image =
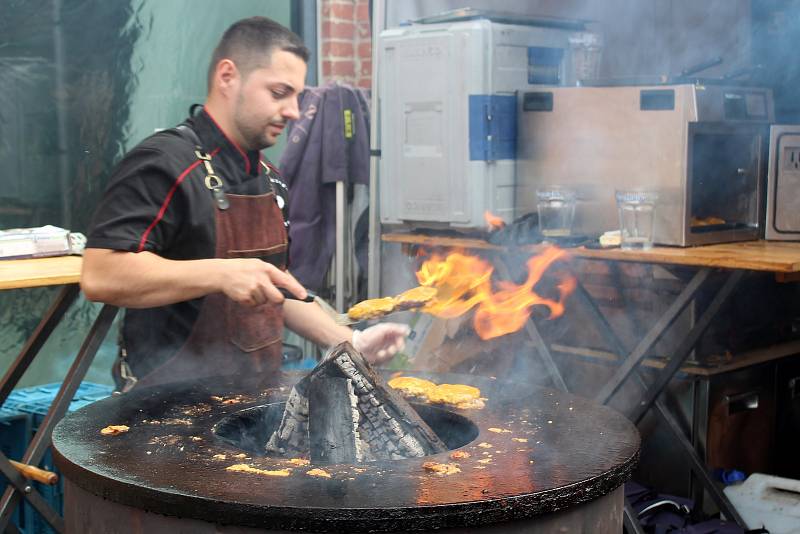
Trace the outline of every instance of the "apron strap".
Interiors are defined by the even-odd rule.
[[[190,141],[195,145],[195,156],[203,163],[206,172],[205,185],[212,193],[216,206],[221,210],[227,210],[230,204],[224,192],[222,179],[215,173],[211,163],[211,157],[202,147],[202,143],[194,130],[186,124],[182,123],[174,128],[181,136]]]

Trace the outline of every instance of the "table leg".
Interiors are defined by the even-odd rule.
[[[733,506],[708,473],[705,463],[700,458],[690,441],[686,438],[679,424],[661,401],[657,400],[654,404],[656,413],[668,426],[673,436],[680,446],[680,451],[684,453],[692,469],[712,498],[719,509],[727,519],[733,521],[742,528],[747,528],[746,524]]]
[[[697,272],[689,283],[665,312],[615,371],[611,378],[604,386],[594,399],[599,403],[607,404],[612,397],[645,356],[651,348],[674,322],[678,316],[692,300],[700,288],[707,279],[710,273],[710,269],[702,269]]]
[[[724,283],[712,300],[695,325],[672,353],[669,361],[666,366],[659,374],[656,380],[646,391],[645,398],[635,406],[630,417],[637,425],[654,402],[683,364],[709,326],[711,322],[735,290],[744,275],[744,271],[732,271],[727,277]]]
[[[543,339],[536,325],[532,315],[531,315],[526,322],[524,327],[526,332],[534,344],[556,388],[567,393],[568,389],[547,345]],[[498,270],[502,277],[508,280],[512,279],[510,271],[503,258],[496,262]]]
[[[598,326],[599,331],[611,348],[611,352],[616,353],[621,359],[628,351],[615,332],[588,292],[580,281],[577,281],[576,290],[574,294],[580,301],[585,309]]]
[[[680,450],[688,460],[691,468],[722,513],[741,527],[746,528],[744,521],[724,494],[709,475],[704,463],[700,458],[693,444],[686,438],[680,425],[658,397],[693,349],[700,337],[704,333],[711,321],[733,292],[744,275],[744,271],[733,271],[728,277],[700,319],[681,343],[667,367],[662,372],[654,385],[648,388],[638,371],[633,373],[637,383],[644,389],[646,401],[635,408],[636,417],[634,421],[638,424],[649,408],[654,405],[656,414],[660,417],[679,446]],[[585,303],[595,321],[599,323],[601,332],[620,357],[624,352],[623,345],[591,298],[579,284],[578,295]],[[638,520],[632,510],[628,511],[628,504],[626,500],[625,525],[629,532],[639,532]],[[674,366],[673,361],[679,362]],[[677,358],[680,353],[683,357]]]
[[[525,325],[525,331],[533,342],[556,388],[564,392],[568,392],[568,389],[547,345],[543,339],[534,321],[533,317],[530,317]]]
[[[31,505],[46,521],[52,528],[58,532],[64,532],[64,520],[50,505],[33,486],[32,482],[26,479],[9,463],[9,459],[0,451],[0,471],[13,488],[8,489],[13,492],[20,492],[24,494],[26,499]]]
[[[40,426],[28,447],[21,462],[35,465],[39,463],[50,444],[50,440],[53,427],[65,414],[80,384],[89,368],[117,313],[117,308],[109,305],[104,305],[82,345],[65,378],[60,389]],[[13,512],[19,502],[20,492],[14,487],[9,487],[0,501],[0,531],[4,531],[10,520]],[[57,532],[63,532],[63,529],[51,524]],[[8,463],[7,468],[13,469]]]
[[[78,296],[79,288],[77,284],[71,284],[62,288],[55,300],[25,344],[17,357],[3,377],[0,383],[0,405],[3,405],[31,363],[63,317],[66,312]]]

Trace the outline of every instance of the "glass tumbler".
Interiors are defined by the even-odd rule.
[[[575,192],[571,190],[554,188],[555,189],[537,189],[537,206],[540,230],[544,237],[561,237],[570,235],[575,211]]]
[[[647,250],[653,247],[655,224],[655,213],[658,194],[654,191],[630,190],[617,190],[616,199],[619,214],[621,237],[621,248],[631,250]]]

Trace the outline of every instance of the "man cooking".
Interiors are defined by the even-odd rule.
[[[255,375],[274,372],[280,367],[283,325],[323,347],[349,341],[372,362],[384,361],[402,347],[408,328],[400,324],[381,324],[356,332],[337,324],[315,303],[286,299],[279,289],[301,300],[307,292],[287,271],[287,190],[277,170],[261,157],[260,150],[273,145],[288,121],[298,118],[298,94],[303,90],[309,53],[298,36],[270,19],[255,17],[238,21],[225,32],[212,57],[208,75],[208,96],[202,109],[177,127],[154,134],[130,151],[116,167],[92,225],[84,258],[81,286],[88,299],[127,308],[121,332],[120,356],[114,371],[120,389],[223,374]]]

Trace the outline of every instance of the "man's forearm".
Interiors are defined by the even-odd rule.
[[[84,267],[81,278],[81,286],[88,299],[129,308],[143,308],[161,306],[189,300],[220,291],[219,279],[221,270],[217,259],[178,261],[165,259],[148,252],[134,253],[95,249],[86,249],[84,256]]]
[[[286,327],[303,337],[323,347],[330,347],[345,341],[352,341],[352,330],[348,327],[336,324],[332,318],[315,303],[309,303],[291,300],[285,300],[284,305],[284,320]]]

